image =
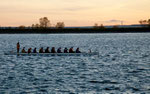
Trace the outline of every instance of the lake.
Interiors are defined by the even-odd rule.
[[[82,93],[80,94],[108,93],[116,94],[125,93],[146,94],[150,93],[150,33],[112,33],[110,34],[14,34],[10,35],[8,34],[4,34],[0,35],[0,94],[51,94],[49,93],[56,94],[54,93],[61,94],[73,94]],[[4,55],[4,51],[16,50],[16,44],[19,41],[22,49],[25,46],[26,50],[30,47],[32,48],[36,47],[38,49],[43,46],[45,50],[47,46],[51,48],[51,47],[62,48],[62,51],[65,47],[69,48],[74,46],[74,50],[78,47],[80,47],[80,50],[84,52],[90,49],[93,51],[99,51],[100,56],[55,56],[22,56],[8,55]]]

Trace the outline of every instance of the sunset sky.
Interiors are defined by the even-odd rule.
[[[60,21],[64,22],[66,26],[93,26],[94,24],[95,23],[107,25],[120,25],[122,20],[124,24],[137,24],[139,20],[144,19],[150,19],[150,0],[0,0],[0,26],[18,26],[20,25],[31,26],[32,23],[37,23],[39,22],[39,18],[44,17],[48,17],[52,24],[56,24],[56,22]]]

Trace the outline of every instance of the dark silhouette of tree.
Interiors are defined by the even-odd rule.
[[[111,28],[115,28],[115,29],[119,28],[118,25],[115,25]]]
[[[150,26],[150,19],[147,20],[149,21],[147,21]]]
[[[22,25],[17,28],[21,29],[25,29],[25,27],[26,26]]]
[[[40,25],[38,24],[32,24],[32,28],[38,29],[39,27],[40,29]]]
[[[147,24],[147,20],[143,20],[143,24]]]
[[[100,26],[96,23],[94,25],[94,29],[104,29],[105,28],[102,23]]]
[[[142,26],[143,21],[141,20],[139,22]]]
[[[40,27],[45,28],[49,27],[50,25],[50,19],[49,21],[47,17],[44,17],[39,19]]]
[[[94,29],[98,29],[99,27],[97,23],[94,24]]]
[[[102,23],[99,27],[100,29],[104,29],[105,28]]]
[[[147,20],[141,20],[138,22],[142,25],[146,25],[147,24]]]
[[[30,26],[33,28],[36,26],[33,24]]]
[[[64,22],[57,22],[56,27],[56,28],[60,29],[65,27],[65,26]]]

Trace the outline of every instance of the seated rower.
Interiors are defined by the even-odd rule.
[[[76,53],[81,53],[81,52],[78,47],[76,50]]]
[[[65,46],[64,53],[68,53],[68,50]]]
[[[33,53],[37,53],[36,48],[34,48]]]
[[[28,53],[31,53],[32,48],[29,48],[28,51]]]
[[[89,51],[90,54],[92,52],[90,48]]]
[[[39,53],[44,53],[43,48],[42,46],[39,50]]]
[[[61,47],[59,47],[57,51],[57,53],[63,53],[61,51]]]
[[[26,53],[25,48],[24,46],[21,52],[23,53]]]
[[[50,53],[49,48],[48,46],[45,50],[45,53]]]
[[[69,50],[69,53],[74,53],[73,48],[72,46]]]
[[[56,47],[52,47],[51,52],[52,53],[56,53],[55,48]]]

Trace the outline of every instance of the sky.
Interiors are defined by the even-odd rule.
[[[0,0],[0,26],[21,26],[19,25],[31,26],[32,24],[39,23],[39,18],[44,17],[48,17],[48,18],[53,26],[54,25],[58,22],[64,22],[66,27],[67,26],[93,26],[95,22],[96,23],[106,25],[120,25],[122,21],[124,25],[137,24],[138,24],[138,21],[143,19],[144,20],[150,19],[150,0]]]

